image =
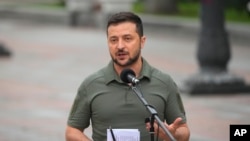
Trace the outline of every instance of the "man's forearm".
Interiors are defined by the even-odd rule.
[[[190,133],[189,129],[186,127],[181,127],[177,129],[175,135],[176,140],[179,141],[189,141]]]
[[[67,141],[91,141],[91,139],[90,139],[83,133],[84,132],[80,130],[75,128],[71,127],[68,126],[66,130],[65,136],[66,140]]]

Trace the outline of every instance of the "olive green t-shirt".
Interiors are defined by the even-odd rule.
[[[115,71],[113,67],[113,62],[111,61],[107,66],[85,79],[79,88],[68,119],[68,125],[80,129],[84,129],[89,126],[91,121],[93,132],[92,137],[94,141],[105,141],[107,137],[107,130],[109,127],[121,129],[139,129],[141,138],[140,141],[150,141],[150,135],[145,128],[145,118],[151,117],[151,115],[145,106],[140,100],[128,84],[122,82],[119,76]],[[184,124],[186,121],[185,113],[181,98],[176,85],[169,75],[166,74],[149,65],[146,60],[143,59],[143,66],[139,78],[140,82],[138,86],[142,93],[144,98],[149,104],[155,108],[160,118],[168,123],[172,123],[177,117],[182,117]]]

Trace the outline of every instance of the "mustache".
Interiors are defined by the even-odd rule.
[[[124,49],[121,49],[117,51],[116,54],[116,55],[123,54],[128,54],[128,52],[123,50]]]

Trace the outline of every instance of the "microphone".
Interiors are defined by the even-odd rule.
[[[133,70],[129,69],[125,69],[121,72],[120,76],[121,80],[126,83],[130,83],[135,84],[139,83],[139,81],[135,76],[135,72]]]

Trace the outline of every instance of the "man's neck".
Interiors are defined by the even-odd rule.
[[[121,73],[123,69],[128,68],[132,69],[135,73],[137,78],[140,74],[142,67],[142,65],[143,61],[141,57],[140,59],[137,60],[139,61],[137,61],[133,64],[129,66],[123,67],[118,65],[114,63],[114,68],[118,75],[120,75],[120,73]]]

